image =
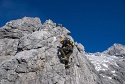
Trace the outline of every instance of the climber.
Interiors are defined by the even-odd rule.
[[[72,42],[69,38],[65,37],[66,38],[62,38],[60,41],[60,42],[62,45],[62,46],[59,50],[61,54],[62,57],[61,58],[64,62],[65,60],[65,67],[70,67],[69,60],[69,58],[73,51],[74,42]]]

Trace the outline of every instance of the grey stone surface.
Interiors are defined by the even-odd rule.
[[[15,55],[16,51],[17,53],[18,40],[16,39],[10,39],[6,38],[4,39],[0,39],[0,56],[10,56]]]
[[[115,43],[114,45],[109,48],[107,48],[109,49],[103,52],[104,53],[111,55],[114,55],[120,57],[125,57],[125,46],[121,44],[117,44]]]
[[[1,33],[0,40],[1,45],[0,49],[1,55],[0,57],[6,57],[6,54],[11,56],[0,63],[0,84],[103,84],[99,74],[95,69],[94,67],[85,56],[84,46],[81,45],[83,44],[76,43],[72,54],[70,57],[70,60],[71,68],[67,69],[65,69],[65,65],[61,62],[60,61],[60,55],[58,54],[58,50],[57,46],[62,46],[59,42],[61,38],[66,36],[70,38],[73,42],[74,41],[72,37],[68,33],[72,33],[64,27],[57,26],[55,25],[57,24],[50,20],[45,21],[45,23],[41,24],[41,21],[37,18],[33,18],[25,17],[22,19],[16,20],[8,22],[5,26],[0,29],[0,35]]]
[[[0,39],[0,63],[1,63],[5,60],[10,58],[10,57],[15,55],[17,51],[18,41],[18,39],[10,39],[6,38],[4,39]]]
[[[101,53],[97,52],[98,53],[86,53],[86,57],[90,60],[93,65],[94,63],[95,68],[99,74],[101,79],[103,80],[101,81],[105,84],[125,84],[125,60],[123,52],[125,52],[125,46],[120,44],[115,44],[109,48],[107,48],[109,49]]]
[[[42,26],[41,22],[39,18],[33,18],[25,17],[22,19],[14,20],[6,23],[6,25],[1,28],[0,31],[0,38],[9,38],[18,39],[23,36],[27,34],[30,34],[35,31],[42,27]]]

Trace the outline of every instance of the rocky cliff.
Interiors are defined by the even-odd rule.
[[[75,42],[75,44],[72,55],[70,56],[70,60],[71,66],[69,69],[65,69],[65,65],[64,64],[60,62],[60,55],[58,54],[58,50],[57,46],[61,46],[62,45],[58,42],[62,37],[67,36],[73,41],[73,38],[69,35],[70,33],[71,32],[64,27],[58,26],[55,25],[57,24],[50,20],[44,21],[46,22],[42,24],[39,18],[35,18],[25,17],[24,18],[7,22],[6,25],[1,28],[0,29],[0,84],[103,84],[103,82],[100,75],[99,75],[98,71],[96,71],[94,67],[86,57],[85,51],[84,50],[84,46],[82,46],[82,44]]]

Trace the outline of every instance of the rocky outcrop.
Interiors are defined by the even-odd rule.
[[[13,56],[18,52],[17,48],[19,43],[19,39],[24,36],[32,33],[33,32],[34,32],[41,28],[42,26],[41,22],[39,18],[31,18],[25,17],[22,19],[14,20],[6,23],[6,25],[1,28],[0,29],[0,63],[4,60],[10,58],[10,56]]]
[[[40,19],[38,18],[32,18],[24,17],[26,18],[11,21],[6,23],[6,25],[1,28],[0,31],[0,37],[1,39],[4,38],[20,39],[21,37],[25,35],[30,34],[35,31],[41,28],[42,25]]]
[[[72,55],[70,56],[70,60],[71,66],[69,69],[65,69],[65,65],[60,60],[60,54],[58,51],[58,47],[56,46],[62,46],[59,42],[60,39],[65,36],[69,37],[72,41],[74,41],[72,37],[68,34],[71,32],[64,27],[58,26],[55,25],[57,24],[50,20],[45,21],[45,23],[41,24],[41,21],[37,18],[33,18],[25,17],[22,19],[20,19],[8,22],[7,24],[0,29],[0,62],[0,84],[103,84],[98,73],[95,69],[93,65],[87,59],[85,55],[84,46],[83,48],[82,44],[76,43],[75,44]]]

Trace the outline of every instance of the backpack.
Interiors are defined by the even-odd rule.
[[[74,42],[71,42],[70,44],[73,48],[74,46]]]
[[[70,44],[73,48],[74,45],[74,42],[71,41],[70,38],[65,38],[64,41],[63,45],[66,46],[68,45],[66,44]]]

